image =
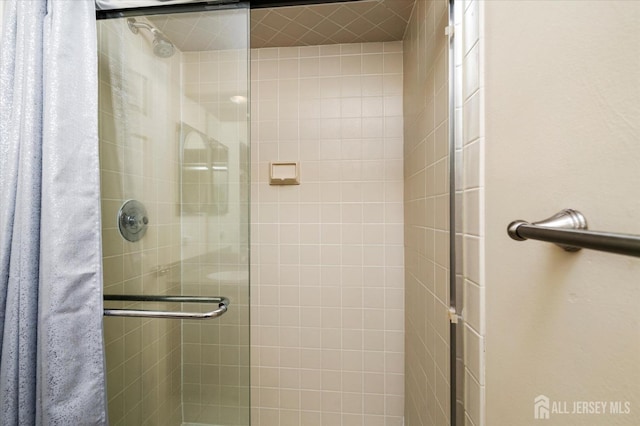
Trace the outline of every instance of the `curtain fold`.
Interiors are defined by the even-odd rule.
[[[106,408],[102,315],[102,283],[97,115],[97,48],[94,0],[6,0],[0,57],[0,425],[107,425]]]

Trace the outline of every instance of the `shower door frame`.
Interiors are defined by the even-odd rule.
[[[96,19],[100,20],[139,16],[154,15],[174,14],[194,12],[204,12],[234,9],[251,9],[250,1],[238,1],[231,0],[217,3],[208,2],[177,4],[164,5],[103,10],[96,10]]]
[[[461,52],[461,37],[455,31],[460,28],[459,19],[456,8],[463,3],[455,0],[448,0],[448,25],[446,30],[448,38],[448,103],[449,135],[448,139],[449,171],[449,261],[450,272],[449,279],[450,340],[449,344],[450,374],[450,426],[461,426],[465,424],[465,407],[464,320],[462,314],[464,307],[464,273],[462,265],[463,254],[462,233],[463,212],[462,193],[463,156],[462,135],[455,129],[459,128],[457,118],[463,116],[457,114],[457,110],[461,109],[462,79],[462,66],[457,57]]]

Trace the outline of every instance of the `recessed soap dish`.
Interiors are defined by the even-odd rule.
[[[270,162],[270,185],[300,185],[299,174],[299,162]]]

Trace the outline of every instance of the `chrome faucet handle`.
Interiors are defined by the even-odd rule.
[[[118,225],[121,235],[128,241],[135,242],[141,239],[145,235],[149,221],[146,210],[143,204],[135,200],[128,200],[123,204],[118,213]]]

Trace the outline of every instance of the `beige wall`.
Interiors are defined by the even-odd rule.
[[[406,384],[405,425],[448,425],[450,415],[449,324],[448,316],[449,298],[449,239],[448,134],[448,45],[444,30],[448,22],[447,1],[418,1],[415,6],[404,41],[404,163],[405,251],[406,333],[405,342],[407,358],[405,368]]]
[[[542,394],[554,401],[566,401],[571,411],[573,401],[630,401],[632,413],[615,415],[552,414],[546,425],[640,425],[640,260],[587,250],[568,254],[551,244],[533,241],[517,242],[508,239],[505,228],[514,219],[539,220],[567,207],[583,211],[592,229],[640,234],[640,172],[640,81],[640,3],[625,1],[590,2],[552,1],[486,2],[483,22],[486,39],[486,335],[487,425],[539,424],[533,420],[535,397]]]
[[[388,42],[252,50],[252,306],[252,424],[265,426],[288,425],[402,425],[404,356],[403,349],[404,310],[403,277],[402,42]],[[276,160],[301,162],[301,186],[268,186],[268,163]]]
[[[167,60],[156,58],[143,38],[131,33],[123,20],[99,21],[100,139],[100,153],[103,239],[104,294],[180,294],[180,225],[176,210],[178,182],[178,148],[173,142],[179,122],[180,93],[179,88],[179,54]],[[179,424],[181,420],[181,331],[179,322],[153,319],[121,318],[105,318],[104,326],[106,350],[108,401],[110,424]],[[126,199],[137,199],[146,206],[150,223],[147,234],[136,243],[125,241],[118,232],[116,217],[119,208]],[[168,305],[157,309],[171,309]]]

